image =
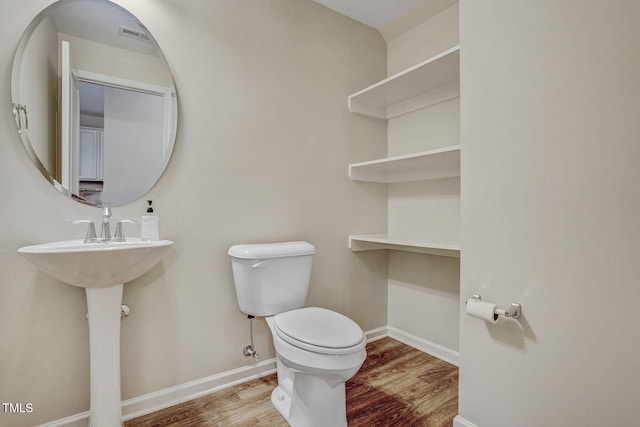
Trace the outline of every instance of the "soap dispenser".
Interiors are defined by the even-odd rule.
[[[148,200],[148,206],[145,214],[141,216],[141,239],[144,241],[159,241],[159,216],[155,214],[152,206],[152,200]]]

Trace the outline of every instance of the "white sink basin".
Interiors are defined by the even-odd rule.
[[[42,270],[54,277],[68,284],[85,288],[108,287],[127,283],[141,276],[155,266],[173,242],[169,240],[151,241],[142,241],[138,238],[128,238],[127,242],[85,243],[81,240],[63,241],[22,247],[17,251]]]

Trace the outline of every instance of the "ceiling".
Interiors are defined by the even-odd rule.
[[[403,15],[423,0],[313,0],[335,11],[379,30]]]

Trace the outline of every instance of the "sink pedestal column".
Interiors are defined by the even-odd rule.
[[[89,427],[122,427],[120,373],[120,331],[123,284],[109,287],[102,287],[86,288],[89,322],[90,352],[90,420]]]

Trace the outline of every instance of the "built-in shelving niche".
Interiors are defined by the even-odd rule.
[[[418,64],[358,92],[348,97],[348,105],[351,112],[382,119],[389,119],[459,96],[460,46],[455,46]],[[395,183],[455,177],[460,177],[460,165],[461,147],[457,145],[438,149],[398,156],[350,164],[349,169],[349,176],[352,180],[385,183]],[[384,234],[349,235],[349,246],[352,251],[361,251],[387,249],[460,258],[460,243],[457,239],[419,236],[401,236]]]

